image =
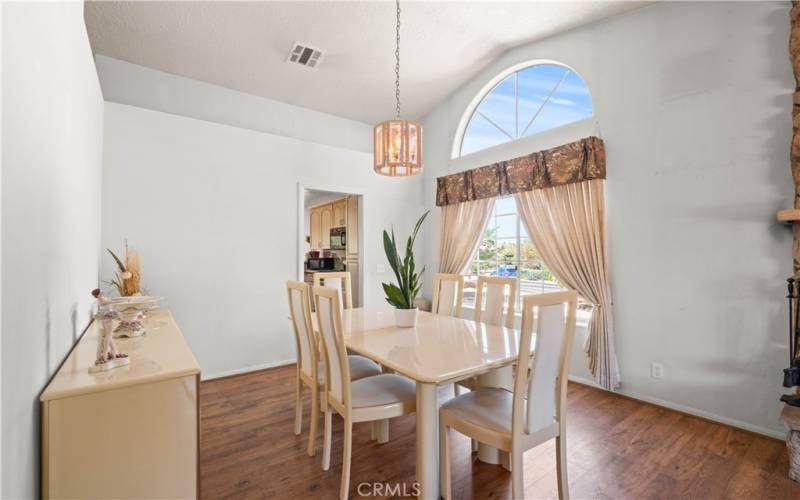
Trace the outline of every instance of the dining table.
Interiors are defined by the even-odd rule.
[[[415,327],[399,327],[395,326],[394,309],[388,306],[346,309],[342,311],[342,333],[348,350],[369,358],[387,369],[412,379],[416,384],[416,478],[420,499],[438,499],[440,494],[439,441],[438,428],[439,386],[478,376],[479,385],[491,385],[498,381],[497,372],[504,372],[510,378],[511,366],[517,359],[519,340],[518,330],[460,318],[419,311]],[[496,450],[486,448],[483,456],[497,456]]]

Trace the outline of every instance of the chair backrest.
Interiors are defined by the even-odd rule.
[[[567,379],[572,341],[576,322],[577,292],[570,290],[552,293],[527,295],[523,298],[522,313],[522,323],[517,371],[514,386],[514,402],[512,428],[514,433],[523,432],[531,434],[549,427],[556,423],[561,424],[565,416]],[[531,362],[530,352],[535,324],[535,351]],[[536,309],[536,317],[534,322],[534,309]]]
[[[432,307],[432,313],[442,315],[460,317],[461,313],[463,297],[464,279],[463,275],[453,274],[436,273],[434,276],[434,283]]]
[[[322,286],[334,288],[338,290],[340,307],[344,309],[348,309],[352,308],[352,298],[351,277],[350,272],[318,272],[314,274],[314,287]]]
[[[349,364],[342,331],[341,308],[339,302],[339,294],[336,288],[328,287],[315,287],[314,291],[317,319],[317,324],[323,345],[323,351],[325,355],[326,379],[326,389],[329,395],[344,406],[350,406],[350,382]]]
[[[517,283],[516,278],[506,277],[478,276],[475,299],[475,308],[474,321],[483,322],[498,326],[504,326],[508,328],[514,328],[514,315]],[[506,297],[508,297],[506,309]],[[506,287],[509,292],[506,294]]]
[[[318,343],[314,334],[311,316],[309,285],[303,282],[295,281],[287,281],[287,286],[290,314],[296,341],[297,359],[298,368],[306,375],[315,380],[317,363]]]

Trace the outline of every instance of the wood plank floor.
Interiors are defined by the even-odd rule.
[[[570,489],[572,499],[715,498],[725,499],[800,499],[800,485],[787,478],[788,462],[785,445],[779,441],[700,419],[571,382],[568,397],[568,462]],[[294,365],[201,383],[201,468],[202,494],[205,499],[273,498],[278,499],[336,498],[340,482],[342,439],[341,419],[334,417],[332,468],[327,472],[320,470],[321,425],[317,457],[306,456],[309,402],[307,391],[302,435],[293,435]],[[391,420],[389,444],[379,445],[370,440],[369,424],[355,424],[350,497],[358,498],[357,487],[362,482],[403,484],[410,493],[415,473],[415,423],[413,415]],[[455,433],[452,446],[454,493],[458,499],[510,499],[510,474],[502,468],[477,461],[466,438]],[[551,442],[525,453],[526,498],[556,498],[554,448]],[[449,397],[444,387],[441,396]]]

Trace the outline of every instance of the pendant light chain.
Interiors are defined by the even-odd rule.
[[[396,87],[396,115],[398,119],[401,117],[400,88],[400,11],[400,1],[396,0],[396,52],[395,50],[396,64],[395,71],[396,75],[396,79],[395,83]]]

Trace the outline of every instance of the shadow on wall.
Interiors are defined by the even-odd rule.
[[[92,309],[88,310],[89,320],[83,330],[78,330],[79,313],[77,301],[70,307],[71,345],[57,365],[51,371],[53,335],[52,329],[53,321],[51,314],[50,297],[44,296],[44,311],[45,323],[44,327],[45,353],[44,378],[46,382],[34,397],[32,402],[33,427],[34,431],[31,436],[32,462],[28,465],[34,472],[32,479],[35,497],[41,496],[40,486],[41,468],[40,454],[41,450],[41,407],[40,398],[45,389],[51,382],[56,373],[60,370],[75,346],[93,322]]]

